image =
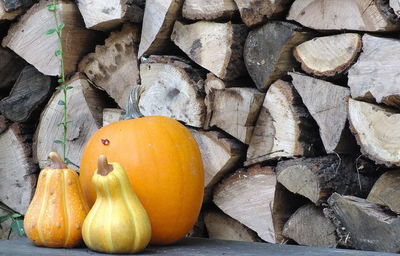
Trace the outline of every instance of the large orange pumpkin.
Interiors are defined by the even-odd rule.
[[[100,129],[91,137],[84,150],[82,157],[80,169],[80,182],[87,202],[92,206],[96,198],[96,193],[92,183],[92,177],[95,172],[99,155],[106,155],[110,162],[119,162],[125,169],[129,177],[130,182],[148,214],[152,225],[151,244],[169,244],[178,241],[188,233],[196,221],[202,204],[204,181],[204,173],[201,155],[197,144],[190,132],[181,124],[172,118],[157,116],[150,116],[141,118],[121,121],[113,123]]]

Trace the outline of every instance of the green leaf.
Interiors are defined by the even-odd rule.
[[[60,51],[62,50],[56,50],[55,52],[55,56],[60,56],[62,52]]]
[[[17,213],[13,213],[11,216],[11,218],[15,219],[21,217],[22,215]]]
[[[65,164],[67,165],[71,163],[71,161],[67,158],[65,158]]]
[[[58,31],[60,32],[61,31],[65,28],[65,24],[60,24],[58,27]]]
[[[10,218],[11,218],[11,214],[3,216],[0,216],[0,223],[4,222]]]
[[[58,90],[62,90],[63,88],[63,86],[58,86],[54,89]]]
[[[59,77],[58,82],[61,83],[65,82],[63,78],[60,78]]]
[[[74,87],[68,86],[64,89],[69,90],[74,89],[72,88]]]
[[[58,30],[54,29],[50,29],[45,33],[48,35],[50,35],[56,32]]]
[[[14,219],[11,225],[11,228],[13,232],[18,234],[20,236],[24,236],[25,234],[23,226],[23,220],[20,220]]]
[[[56,9],[56,4],[52,3],[47,5],[47,9],[50,11],[55,11]]]
[[[63,100],[59,100],[57,104],[59,105],[63,105],[61,106],[65,105],[65,102]]]
[[[63,146],[64,142],[60,140],[54,140],[53,142],[56,144],[62,144]]]

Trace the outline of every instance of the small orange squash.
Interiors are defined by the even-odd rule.
[[[151,244],[169,244],[178,241],[188,233],[196,221],[202,204],[204,184],[204,173],[201,155],[197,143],[187,128],[174,119],[160,116],[149,116],[140,118],[115,122],[98,130],[89,140],[84,150],[81,161],[80,180],[84,195],[91,207],[95,201],[96,193],[91,181],[97,164],[97,160],[100,155],[107,155],[109,161],[120,163],[125,169],[133,188],[148,214],[151,222],[152,235]]]
[[[78,174],[73,170],[66,167],[58,154],[51,152],[49,156],[56,168],[55,169],[47,168],[43,169],[40,173],[37,186],[36,191],[25,215],[24,222],[24,228],[28,238],[37,246],[54,247],[74,247],[79,245],[83,242],[82,237],[82,226],[89,209],[83,197],[79,182]]]

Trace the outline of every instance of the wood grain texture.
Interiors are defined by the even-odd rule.
[[[388,166],[400,166],[400,136],[398,132],[398,127],[400,127],[400,114],[389,109],[384,108],[380,106],[364,102],[349,99],[349,120],[351,130],[361,148],[362,153],[379,164],[384,164]]]
[[[295,0],[286,19],[295,21],[306,27],[319,30],[353,30],[374,32],[383,31],[394,31],[400,29],[399,25],[392,22],[390,15],[385,7],[383,3],[387,4],[388,1],[384,1],[352,0],[339,0],[335,1],[325,0]]]
[[[55,21],[52,13],[48,11],[46,6],[50,1],[44,0],[36,4],[25,14],[21,18],[18,22],[11,25],[8,34],[3,40],[2,45],[11,49],[45,75],[54,76],[60,75],[60,59],[54,53],[58,48],[58,40],[56,35],[49,36],[45,34],[49,29],[55,27]],[[72,2],[62,0],[57,6],[60,23],[66,24],[62,34],[62,43],[64,46],[64,52],[65,70],[66,74],[76,71],[78,62],[92,48],[94,32],[85,29],[82,18],[76,5]]]
[[[194,20],[213,20],[226,19],[230,19],[238,13],[238,8],[234,0],[205,0],[201,1],[195,0],[185,0],[182,10],[182,16],[187,19]]]
[[[119,121],[123,112],[123,110],[115,108],[104,108],[103,111],[103,125],[101,126],[105,126],[111,123]]]
[[[360,34],[350,33],[341,34],[330,36],[318,37],[298,45],[294,50],[294,57],[302,64],[301,66],[304,71],[315,76],[325,76],[329,77],[336,76],[343,73],[354,63],[360,52],[362,47],[362,42]]]
[[[367,198],[367,201],[380,205],[389,207],[391,210],[397,214],[400,214],[400,200],[399,202],[400,194],[399,188],[400,186],[400,170],[395,170],[393,171],[389,171],[383,174],[377,181],[374,185],[369,194]]]

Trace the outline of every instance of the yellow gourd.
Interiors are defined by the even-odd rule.
[[[92,181],[97,193],[97,198],[94,205],[88,214],[83,224],[82,233],[85,244],[91,249],[95,251],[107,253],[135,253],[144,249],[148,244],[151,238],[151,226],[149,218],[143,206],[130,185],[128,176],[122,166],[117,163],[108,163],[105,156],[101,155],[98,160],[98,168],[92,177]]]

